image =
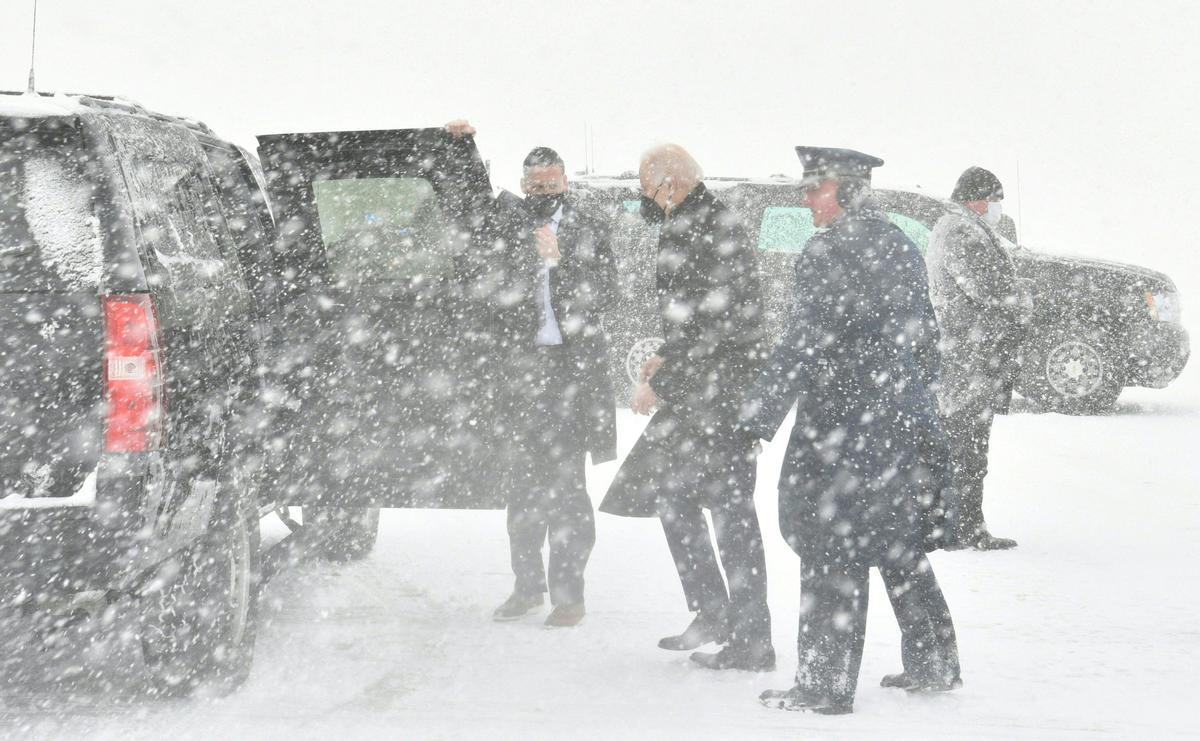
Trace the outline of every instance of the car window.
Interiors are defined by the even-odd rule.
[[[237,260],[235,243],[219,208],[202,149],[196,139],[181,126],[129,116],[117,116],[109,119],[118,158],[127,186],[141,249],[149,263],[148,278],[153,285],[164,280],[170,293],[164,321],[189,325],[206,323],[224,313],[244,313],[247,299]],[[213,299],[218,290],[223,298],[219,303]]]
[[[353,284],[386,282],[424,277],[439,277],[449,275],[453,268],[451,249],[451,226],[433,186],[427,179],[415,177],[315,180],[312,185],[328,272],[337,280]]]
[[[810,209],[802,207],[780,206],[769,206],[764,209],[759,235],[758,246],[760,250],[780,252],[799,252],[807,242],[817,231],[813,224]]]
[[[96,289],[100,284],[104,260],[102,231],[93,206],[97,188],[85,169],[91,159],[79,138],[72,131],[64,135],[40,136],[31,132],[0,138],[0,292],[73,291]]]
[[[926,253],[931,230],[919,221],[899,213],[888,212],[887,216],[891,222],[901,229],[916,246],[922,255]]]
[[[271,251],[273,230],[265,197],[240,154],[222,147],[206,143],[202,145],[217,185],[216,189],[217,201],[229,231],[236,244],[237,258],[250,291],[257,302],[260,314],[266,310],[274,271]]]

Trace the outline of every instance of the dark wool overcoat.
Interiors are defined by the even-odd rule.
[[[743,413],[748,428],[761,438],[771,439],[793,405],[798,407],[779,478],[779,522],[784,539],[809,564],[840,562],[878,564],[885,554],[937,547],[945,530],[949,490],[949,450],[940,424],[933,388],[939,368],[938,335],[922,257],[912,242],[880,213],[870,207],[845,214],[826,231],[810,238],[796,267],[794,305],[781,343],[774,349],[751,390]]]
[[[683,472],[680,467],[699,467],[715,446],[749,447],[754,439],[738,427],[738,415],[745,392],[762,362],[763,300],[756,252],[740,219],[701,183],[674,209],[660,232],[657,258],[656,285],[665,342],[657,352],[664,360],[649,384],[664,403],[622,465],[600,508],[604,512],[629,516],[655,516],[657,498],[690,487],[695,471]]]

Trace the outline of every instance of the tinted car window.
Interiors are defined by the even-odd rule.
[[[808,208],[784,206],[769,206],[764,209],[759,235],[758,248],[762,250],[780,252],[799,252],[816,231],[811,218],[811,212]]]
[[[0,292],[44,291],[59,292],[97,289],[101,279],[104,255],[100,224],[93,207],[95,192],[94,180],[86,173],[92,158],[74,129],[55,129],[47,132],[27,131],[0,139]]]
[[[274,271],[272,253],[273,230],[265,195],[254,180],[247,161],[240,154],[216,145],[203,144],[210,168],[217,184],[216,193],[219,206],[230,234],[236,244],[237,258],[248,286],[258,305],[260,315],[266,312],[274,286]]]
[[[188,322],[204,322],[209,316],[222,311],[239,312],[246,311],[244,285],[237,264],[236,249],[218,204],[205,164],[204,154],[195,138],[181,127],[130,117],[116,117],[111,122],[119,160],[129,194],[142,249],[152,266],[165,271],[170,292],[183,304],[179,312],[165,312]],[[150,280],[156,282],[163,280],[159,270],[152,270]],[[213,301],[214,293],[221,288],[231,289],[222,292],[222,302]]]
[[[927,251],[929,237],[931,230],[923,224],[915,219],[899,213],[890,212],[886,213],[890,221],[901,229],[917,247],[922,255]]]
[[[336,280],[352,284],[373,283],[449,275],[452,271],[451,226],[431,183],[423,178],[397,177],[393,178],[363,178],[314,181],[312,185],[328,269]]]
[[[787,206],[769,206],[764,209],[757,247],[761,250],[780,252],[799,252],[808,240],[818,231],[812,221],[811,212],[808,208]],[[918,220],[897,212],[887,212],[888,219],[901,229],[918,248],[923,255],[927,249],[929,236],[931,230]]]

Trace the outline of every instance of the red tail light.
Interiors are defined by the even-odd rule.
[[[106,331],[104,369],[105,398],[107,410],[105,437],[106,452],[141,452],[157,449],[162,442],[166,410],[159,328],[153,299],[147,293],[103,296]]]

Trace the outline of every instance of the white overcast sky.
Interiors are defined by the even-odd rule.
[[[478,141],[498,183],[511,187],[525,151],[541,143],[560,149],[572,170],[583,167],[585,122],[593,131],[597,170],[610,174],[634,168],[640,152],[655,142],[676,141],[691,149],[710,175],[797,174],[796,144],[843,146],[864,150],[888,160],[876,182],[947,195],[960,171],[974,163],[996,171],[1006,185],[1009,212],[1016,216],[1018,161],[1023,240],[1031,246],[1125,260],[1169,271],[1185,290],[1185,313],[1200,316],[1200,272],[1196,178],[1200,152],[1200,2],[972,2],[730,1],[456,2],[221,0],[41,0],[38,53],[39,89],[121,94],[159,110],[200,118],[227,137],[252,147],[254,134],[287,131],[431,126],[465,116],[480,127]],[[32,0],[5,0],[0,6],[0,90],[25,86]]]

